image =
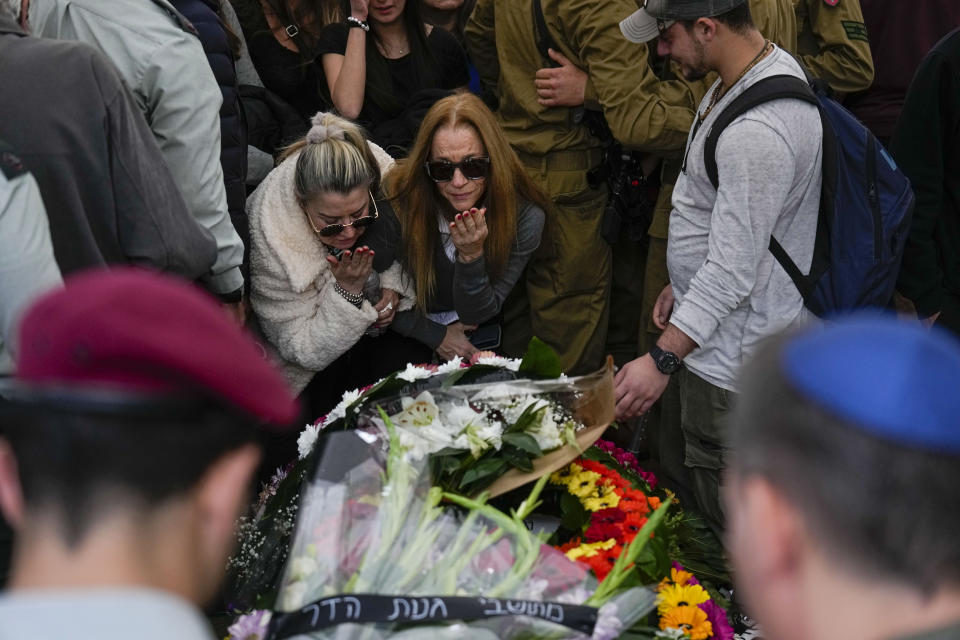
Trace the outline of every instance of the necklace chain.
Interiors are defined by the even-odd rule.
[[[734,86],[772,50],[770,40],[765,40],[762,48],[758,54],[747,64],[730,86],[725,88],[722,81],[713,91],[709,104],[702,114],[698,114],[699,122],[703,122],[723,96]]]

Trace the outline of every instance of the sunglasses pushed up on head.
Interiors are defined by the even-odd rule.
[[[304,212],[313,231],[322,237],[329,237],[337,235],[343,232],[346,228],[351,227],[358,229],[362,229],[371,225],[376,221],[379,216],[377,205],[372,193],[369,193],[369,200],[370,204],[367,210],[367,214],[358,218],[350,223],[345,224],[339,223],[326,225],[318,229],[311,217],[304,208]],[[369,213],[372,208],[372,214]]]
[[[457,169],[461,171],[464,177],[470,180],[478,180],[486,177],[489,169],[490,161],[489,157],[468,157],[457,163],[443,160],[426,161],[425,167],[428,177],[435,182],[446,182],[452,180]]]

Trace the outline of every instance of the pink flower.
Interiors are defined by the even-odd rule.
[[[725,610],[712,600],[707,601],[699,604],[699,608],[707,614],[708,620],[711,624],[713,632],[713,637],[719,640],[734,640],[734,633],[732,628],[728,621]]]

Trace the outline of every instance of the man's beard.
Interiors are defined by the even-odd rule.
[[[709,71],[703,68],[684,67],[686,68],[682,68],[682,76],[688,81],[698,81],[708,75]]]
[[[682,65],[681,70],[684,77],[687,81],[697,81],[703,78],[710,73],[710,69],[707,67],[705,59],[705,52],[702,44],[694,39],[695,54],[696,58],[694,63],[690,65]]]

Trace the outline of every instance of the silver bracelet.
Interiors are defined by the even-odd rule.
[[[342,287],[339,282],[335,282],[335,291],[352,304],[360,309],[365,296],[361,293],[351,293]]]
[[[368,23],[361,20],[353,16],[347,16],[346,21],[350,27],[357,27],[361,28],[365,32],[369,32],[370,27]]]

